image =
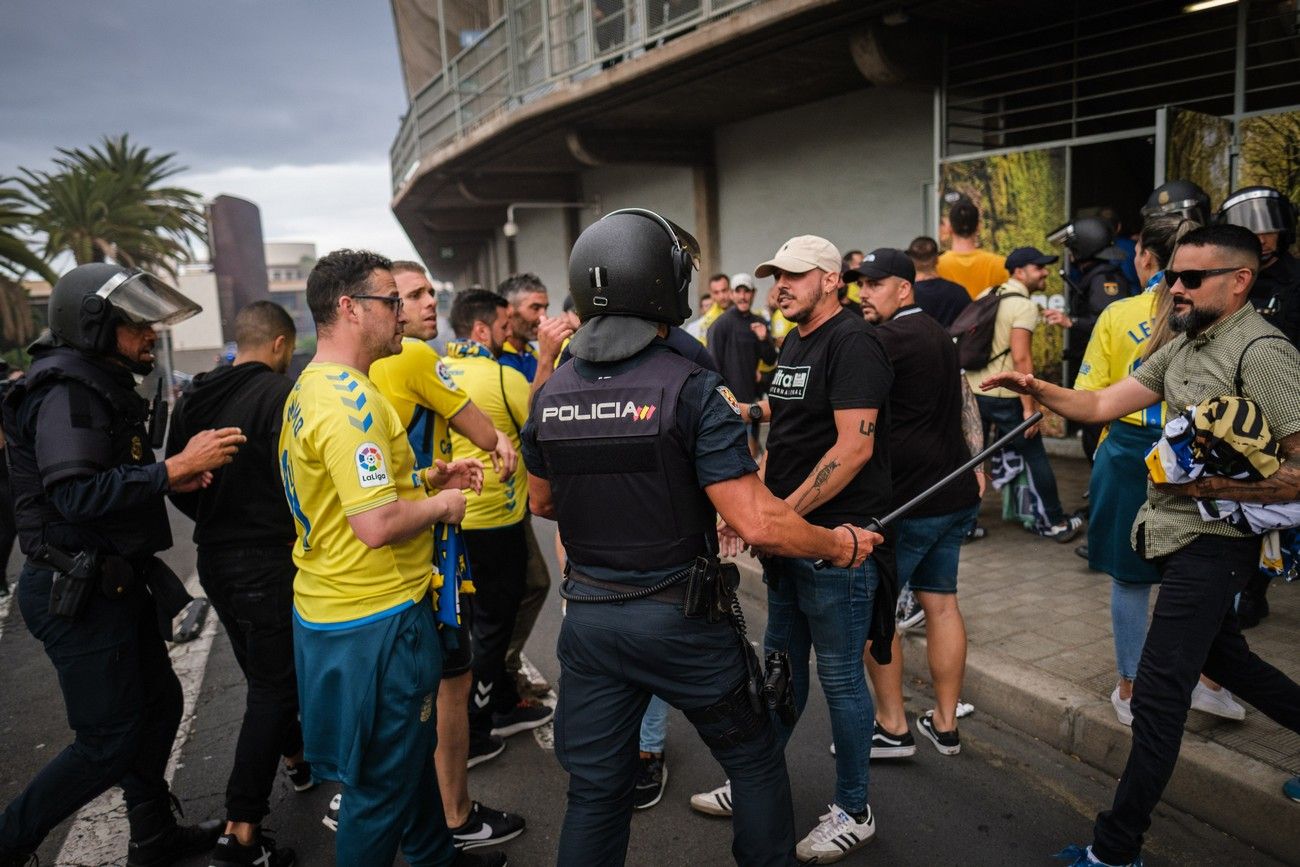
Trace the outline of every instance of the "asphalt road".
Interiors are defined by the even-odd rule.
[[[922,740],[914,759],[871,765],[871,801],[877,820],[877,840],[843,862],[847,864],[986,865],[1052,864],[1051,855],[1070,842],[1087,842],[1094,813],[1109,802],[1114,783],[1085,764],[1046,747],[979,711],[962,723],[963,751],[958,757],[942,757]],[[70,739],[52,666],[26,631],[15,605],[8,608],[0,638],[0,802],[7,803],[36,771]],[[657,867],[730,864],[730,823],[692,813],[687,804],[688,795],[720,785],[724,776],[684,718],[674,710],[669,721],[667,794],[657,807],[635,815],[627,864]],[[221,818],[224,787],[243,706],[244,689],[228,643],[218,629],[205,660],[196,654],[185,657],[202,677],[186,742],[180,752],[173,784],[190,818]],[[503,756],[470,771],[471,796],[492,806],[524,814],[529,830],[505,846],[513,866],[553,864],[563,814],[566,777],[553,756],[530,732],[512,737]],[[832,796],[834,768],[825,703],[815,682],[808,708],[787,751],[799,835],[810,830]],[[1158,811],[1145,855],[1147,865],[1280,864],[1204,823],[1175,810]],[[319,822],[335,788],[330,784],[296,795],[282,777],[277,783],[269,821],[279,841],[298,850],[300,865],[333,864],[332,835]],[[122,864],[124,819],[89,810],[70,839],[71,820],[58,827],[40,850],[41,863]],[[544,611],[526,654],[552,684],[559,680],[554,648],[561,617],[557,597]],[[181,576],[192,575],[194,558],[187,520],[172,513],[177,545],[166,557]],[[761,599],[744,599],[752,637],[761,635],[765,620]],[[549,558],[554,524],[538,521],[538,535]],[[925,709],[926,696],[913,691],[908,709]],[[207,860],[195,858],[186,867],[205,865]],[[17,554],[9,574],[16,574]]]

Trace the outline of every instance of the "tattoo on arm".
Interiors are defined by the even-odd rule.
[[[1277,471],[1267,479],[1256,481],[1236,480],[1224,477],[1209,477],[1202,480],[1202,496],[1243,502],[1268,503],[1280,503],[1300,500],[1300,432],[1282,439],[1279,444],[1283,463]]]
[[[859,427],[860,433],[864,436],[874,436],[876,428],[875,422],[869,422],[862,420]]]
[[[959,373],[962,395],[961,423],[964,438],[971,455],[975,455],[984,449],[984,429],[977,402],[965,376]]]
[[[827,483],[840,464],[837,460],[831,459],[817,471],[810,489],[804,492],[795,505],[795,510],[802,514],[802,507],[811,495],[813,503],[820,498],[823,486]]]

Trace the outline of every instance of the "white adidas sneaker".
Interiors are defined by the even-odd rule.
[[[801,862],[822,864],[835,862],[871,841],[875,834],[874,816],[868,805],[866,821],[858,822],[840,807],[832,803],[828,813],[822,816],[820,824],[796,845],[796,856]]]
[[[706,815],[729,817],[733,815],[731,786],[729,780],[722,785],[710,791],[692,795],[690,799],[691,808]]]

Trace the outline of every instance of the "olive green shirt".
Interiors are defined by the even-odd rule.
[[[1239,363],[1242,385],[1240,395],[1257,403],[1276,441],[1300,431],[1300,353],[1248,303],[1240,309],[1195,337],[1180,335],[1143,362],[1132,375],[1144,387],[1163,395],[1167,418],[1172,418],[1192,406],[1216,397],[1237,394],[1236,380]],[[1148,480],[1148,499],[1135,518],[1131,541],[1137,551],[1137,529],[1145,523],[1145,556],[1150,558],[1171,554],[1203,534],[1239,538],[1250,535],[1221,521],[1204,521],[1192,497],[1162,493]],[[1256,338],[1267,337],[1249,346]]]

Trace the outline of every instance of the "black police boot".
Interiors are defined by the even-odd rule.
[[[1258,575],[1252,577],[1240,594],[1237,605],[1237,614],[1240,628],[1244,630],[1258,625],[1262,619],[1269,615],[1269,606],[1266,595],[1270,579],[1266,576]]]
[[[166,867],[185,857],[212,849],[225,824],[217,819],[190,826],[177,824],[176,815],[183,815],[177,797],[169,793],[168,797],[141,804],[129,811],[130,840],[128,846],[127,867]]]

